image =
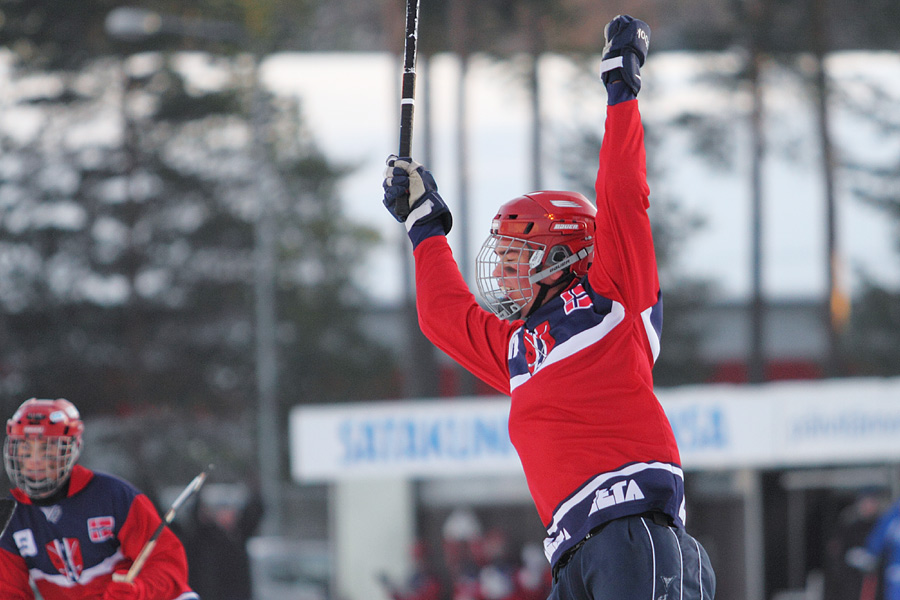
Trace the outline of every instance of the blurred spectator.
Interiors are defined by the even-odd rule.
[[[423,541],[418,541],[414,546],[412,551],[414,564],[414,569],[406,585],[397,585],[385,574],[381,574],[379,579],[390,597],[394,600],[443,600],[443,591],[442,586],[430,560],[427,547]]]
[[[512,573],[507,569],[502,566],[490,564],[484,566],[479,572],[478,582],[479,598],[482,600],[518,600],[514,579]]]
[[[441,560],[429,564],[435,568],[430,574],[439,574],[440,595],[403,595],[398,586],[388,586],[393,600],[403,600],[439,597],[443,600],[545,600],[549,596],[552,582],[549,564],[540,543],[529,543],[517,548],[510,541],[510,531],[496,526],[485,529],[473,510],[466,508],[459,508],[452,511],[443,524],[441,532]],[[413,584],[427,579],[414,576],[408,590],[427,588]],[[425,568],[419,567],[416,572],[422,572]],[[384,578],[385,585],[390,583]]]
[[[506,533],[497,527],[490,529],[472,550],[476,550],[475,559],[480,568],[478,577],[480,596],[482,600],[517,600],[515,580],[515,569],[508,556],[508,541]]]
[[[524,545],[521,551],[521,565],[516,574],[516,584],[518,596],[521,600],[546,600],[550,593],[552,583],[550,567],[543,550],[539,544],[531,542]]]
[[[257,492],[252,494],[249,500],[241,506],[227,505],[215,505],[204,500],[205,496],[202,491],[195,504],[194,517],[184,528],[184,544],[189,566],[189,581],[194,590],[205,600],[252,600],[253,596],[247,541],[255,532],[262,518],[262,500]]]
[[[444,560],[451,586],[451,600],[480,600],[479,567],[475,556],[480,553],[479,547],[481,543],[481,525],[474,513],[468,509],[456,509],[449,515],[443,526],[443,548]]]
[[[875,600],[880,596],[887,600],[900,600],[900,502],[894,502],[875,521],[861,545],[850,547],[846,554],[847,563],[865,573],[855,598],[862,600]],[[881,507],[877,497],[862,497],[860,501],[860,513],[863,519],[873,520],[873,511],[877,515]],[[879,586],[879,565],[883,565],[881,586]],[[878,594],[877,587],[883,587],[883,594]],[[849,597],[853,597],[853,590],[848,590]]]

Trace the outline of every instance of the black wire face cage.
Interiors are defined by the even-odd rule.
[[[534,296],[532,276],[542,264],[546,249],[545,245],[503,235],[492,234],[485,241],[476,258],[476,282],[479,293],[489,310],[502,319],[509,319],[519,314],[522,309]],[[508,274],[503,276],[504,269]]]
[[[11,481],[33,499],[41,499],[53,495],[67,480],[80,454],[81,444],[80,438],[65,436],[43,436],[35,438],[20,436],[8,436],[4,444],[4,460],[6,471]]]

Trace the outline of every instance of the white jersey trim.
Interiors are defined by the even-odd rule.
[[[533,373],[524,373],[510,378],[510,392],[530,379],[532,375],[549,365],[569,357],[601,340],[625,319],[625,310],[622,304],[613,301],[610,313],[606,315],[600,323],[573,336],[564,342],[557,345],[550,351]],[[513,357],[518,350],[520,328],[513,335],[508,355]],[[511,345],[516,344],[515,350]]]
[[[68,577],[63,574],[49,574],[37,568],[30,569],[30,575],[34,581],[45,580],[56,586],[63,588],[70,588],[88,584],[96,578],[111,574],[115,570],[115,566],[125,558],[119,549],[115,554],[111,555],[101,562],[94,566],[83,570],[77,581],[71,581]]]
[[[83,571],[77,582],[70,581],[64,574],[52,575],[35,568],[30,569],[30,575],[34,581],[43,580],[61,588],[73,588],[77,586],[83,586],[88,584],[95,579],[113,573],[117,564],[124,559],[124,555],[118,551],[100,563]],[[199,600],[197,593],[193,591],[187,591],[172,599],[175,600]]]
[[[650,307],[642,312],[641,315],[651,349],[652,353],[653,361],[655,363],[660,352],[660,339],[658,334],[651,321],[651,313],[654,307]]]

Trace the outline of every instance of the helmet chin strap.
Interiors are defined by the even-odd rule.
[[[535,273],[529,276],[529,283],[533,284],[538,283],[544,279],[557,272],[567,268],[590,255],[593,251],[593,246],[582,248],[580,251],[553,265],[544,270]],[[556,284],[551,284],[551,287]]]
[[[539,287],[538,293],[527,314],[523,314],[523,318],[527,318],[538,308],[544,304],[550,292],[556,288],[565,287],[575,279],[575,274],[570,268],[570,266],[590,255],[593,250],[593,246],[581,249],[578,253],[573,254],[545,269],[529,276],[529,283],[533,284],[537,283]],[[565,270],[564,274],[556,283],[547,284],[541,282],[553,274]]]

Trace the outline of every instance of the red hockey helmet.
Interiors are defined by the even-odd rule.
[[[4,446],[4,462],[7,473],[11,481],[31,498],[39,499],[51,496],[67,481],[80,454],[84,427],[77,409],[72,403],[64,399],[49,400],[32,398],[23,403],[7,422],[6,430],[7,436]]]
[[[501,318],[515,317],[536,295],[541,281],[554,273],[565,270],[577,277],[585,276],[592,261],[595,230],[596,208],[581,193],[561,191],[539,191],[520,196],[502,205],[492,222],[491,234],[484,243],[476,260],[477,273],[476,281],[480,294],[490,309]]]

